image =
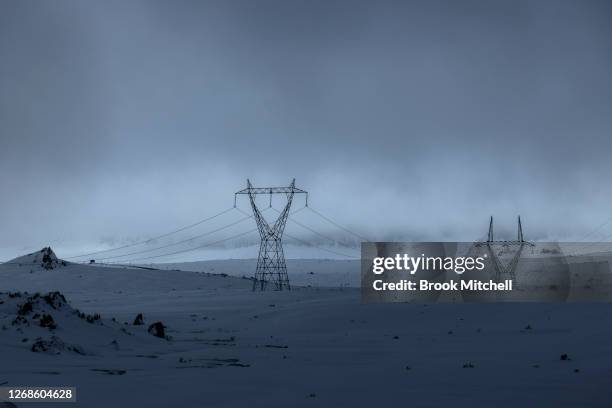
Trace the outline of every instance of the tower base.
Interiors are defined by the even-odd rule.
[[[282,245],[281,240],[277,238],[262,239],[253,286],[253,291],[270,289],[279,290],[290,290],[290,286],[287,271]]]

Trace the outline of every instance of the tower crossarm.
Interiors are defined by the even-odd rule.
[[[247,182],[247,188],[241,190],[235,193],[236,195],[241,194],[257,195],[258,194],[290,194],[288,193],[297,194],[308,194],[308,192],[299,188],[295,187],[295,178],[289,186],[279,187],[253,187],[248,179]]]
[[[307,192],[301,189],[294,187],[251,187],[250,189],[248,188],[239,191],[234,194],[272,194],[293,193],[297,193],[308,194]]]
[[[308,206],[308,192],[299,188],[295,187],[295,180],[294,178],[289,186],[277,187],[253,187],[249,179],[247,179],[247,188],[241,190],[235,193],[234,206],[236,206],[236,199],[238,195],[246,195],[253,196],[266,194],[271,196],[275,194],[285,194],[289,200],[290,195],[299,194],[305,194],[306,198],[306,206]]]

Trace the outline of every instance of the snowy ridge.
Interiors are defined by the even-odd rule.
[[[51,247],[45,247],[39,251],[15,258],[5,263],[8,264],[38,267],[47,270],[51,270],[63,266],[67,266],[67,262],[58,258]]]

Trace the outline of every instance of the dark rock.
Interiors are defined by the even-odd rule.
[[[56,329],[57,326],[52,316],[44,313],[40,319],[40,326],[43,327],[48,328],[51,330]]]
[[[98,314],[91,315],[84,313],[77,309],[73,312],[80,318],[87,321],[89,323],[93,323],[101,319],[101,316]]]
[[[10,323],[14,326],[18,325],[22,325],[24,324],[29,326],[29,323],[27,319],[22,316],[18,316]]]
[[[250,367],[250,364],[240,363],[230,363],[226,365],[228,366],[235,367]]]
[[[139,313],[136,317],[133,323],[133,325],[137,326],[139,325],[143,325],[144,323],[144,318],[142,313]]]
[[[63,294],[57,291],[53,292],[50,292],[44,296],[43,297],[46,303],[54,309],[59,309],[65,305],[67,304],[66,298],[65,298]]]
[[[148,332],[153,335],[160,338],[165,338],[165,327],[162,322],[155,322],[148,327]]]
[[[286,345],[278,345],[270,344],[266,344],[262,346],[266,348],[275,348],[282,349],[286,349],[289,347]],[[233,338],[232,339],[233,341]]]
[[[32,301],[27,301],[27,302],[18,306],[17,314],[20,316],[23,316],[28,314],[33,311],[33,305]]]
[[[110,375],[123,375],[127,373],[127,371],[122,369],[91,369],[91,371],[98,372]]]
[[[39,352],[56,354],[60,354],[61,350],[65,349],[65,344],[57,336],[52,336],[50,340],[46,340],[42,338],[38,338],[32,345],[31,350],[33,352]]]
[[[41,266],[47,270],[51,270],[59,264],[59,260],[53,251],[50,247],[45,247],[40,251],[42,254],[42,259]],[[62,263],[65,267],[65,262],[62,261]]]

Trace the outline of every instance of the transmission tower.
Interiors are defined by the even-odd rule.
[[[247,188],[236,192],[234,206],[236,205],[236,197],[240,194],[248,195],[255,219],[261,238],[260,248],[253,286],[253,291],[259,289],[263,291],[270,285],[276,290],[290,289],[288,276],[282,244],[282,237],[293,199],[294,194],[306,194],[306,205],[308,205],[308,192],[295,187],[295,178],[288,187],[254,187],[247,178]],[[274,223],[270,225],[263,216],[256,203],[256,195],[269,194],[271,207],[273,194],[286,194],[287,203]]]
[[[485,246],[494,265],[495,269],[495,281],[500,282],[506,277],[513,279],[517,278],[516,277],[515,271],[520,257],[525,246],[535,247],[533,243],[524,240],[522,225],[520,216],[518,216],[517,226],[518,224],[517,240],[510,240],[506,241],[494,240],[493,223],[493,215],[490,219],[487,241],[474,243],[476,247]],[[510,249],[514,249],[514,254],[506,265],[503,264],[499,256],[493,247],[500,247]]]

